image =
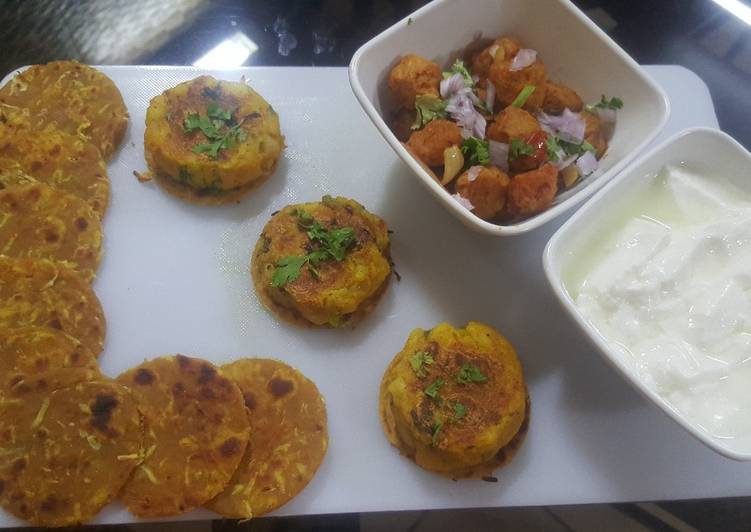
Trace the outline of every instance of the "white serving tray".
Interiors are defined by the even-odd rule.
[[[224,207],[195,207],[168,196],[154,183],[139,183],[132,172],[145,169],[142,144],[145,111],[152,96],[205,72],[184,67],[100,67],[121,88],[132,120],[122,149],[109,167],[113,195],[105,223],[105,254],[95,286],[107,316],[107,341],[99,364],[112,377],[147,358],[180,352],[220,363],[248,355],[275,357],[292,364],[316,382],[328,403],[330,452],[313,481],[294,501],[277,511],[276,515],[442,508],[558,504],[751,495],[751,465],[725,460],[700,444],[629,387],[586,342],[560,308],[543,277],[542,248],[565,216],[527,235],[503,240],[474,233],[451,216],[412,178],[360,109],[349,87],[346,68],[252,68],[212,74],[223,79],[238,80],[242,74],[278,111],[288,147],[275,175],[242,204]],[[495,326],[515,344],[525,369],[532,400],[531,426],[526,443],[510,466],[498,471],[499,483],[447,480],[419,469],[389,445],[380,428],[377,412],[378,387],[384,369],[415,326],[428,328],[444,320],[460,326],[472,318]],[[289,203],[316,200],[325,194],[350,196],[384,218],[394,231],[392,251],[402,282],[394,282],[372,316],[355,330],[306,330],[280,323],[261,307],[251,286],[248,263],[255,240],[272,212]],[[661,66],[646,69],[669,93],[674,111],[662,137],[688,126],[718,125],[707,88],[699,78],[681,67]],[[107,507],[95,520],[98,524],[136,521],[118,502]],[[0,527],[23,524],[0,510]],[[180,518],[205,519],[216,515],[199,509]]]

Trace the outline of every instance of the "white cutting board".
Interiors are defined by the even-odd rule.
[[[542,248],[566,216],[528,235],[503,239],[471,233],[431,198],[381,138],[351,95],[345,68],[251,68],[211,74],[223,79],[238,80],[242,74],[278,111],[288,147],[274,177],[238,206],[193,207],[164,193],[155,183],[138,183],[132,171],[146,169],[143,157],[144,115],[150,99],[166,89],[206,72],[185,67],[100,67],[120,88],[130,111],[131,124],[123,146],[109,168],[113,196],[105,222],[105,254],[95,286],[108,321],[106,345],[99,364],[112,377],[150,357],[179,352],[221,363],[243,356],[275,357],[296,366],[316,383],[328,402],[330,450],[316,477],[299,497],[275,513],[281,515],[463,507],[562,504],[751,495],[751,465],[732,462],[705,448],[635,392],[587,344],[558,307],[542,274]],[[497,473],[500,482],[451,481],[419,469],[390,446],[382,433],[377,414],[378,388],[383,371],[414,327],[429,328],[444,320],[462,326],[467,320],[479,320],[497,328],[517,347],[533,399],[528,440],[512,463]],[[394,282],[372,316],[354,330],[306,330],[280,323],[260,306],[250,283],[249,268],[251,249],[271,213],[289,203],[318,200],[324,194],[351,196],[384,218],[393,230],[392,253],[402,282]],[[660,138],[689,126],[718,126],[708,90],[698,77],[679,66],[646,67],[669,94],[674,112]],[[106,508],[94,522],[112,523],[136,520],[117,502]],[[0,510],[0,526],[18,526],[21,522]],[[216,515],[199,509],[180,518],[205,519]]]

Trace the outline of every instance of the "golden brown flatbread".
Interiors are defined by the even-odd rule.
[[[251,426],[251,435],[243,460],[224,491],[205,506],[227,517],[236,518],[250,518],[265,514],[281,506],[296,496],[312,480],[326,453],[328,444],[326,411],[324,401],[314,383],[293,368],[279,361],[267,359],[241,359],[221,367],[222,371],[240,386],[248,409]]]
[[[0,191],[0,254],[10,257],[44,259],[68,262],[75,268],[93,278],[97,270],[102,253],[102,225],[97,215],[85,201],[76,196],[66,193],[44,184],[42,183],[9,186]]]
[[[32,128],[29,113],[0,104],[0,189],[11,185],[28,183],[28,175],[37,181],[77,196],[84,200],[102,217],[107,207],[109,195],[109,182],[105,164],[97,148],[86,140],[67,133],[51,124],[38,129]]]
[[[80,524],[88,520],[113,499],[143,455],[143,436],[139,413],[128,389],[113,382],[97,381],[81,382],[53,390],[39,386],[39,377],[27,383],[26,387],[0,397],[0,502],[4,509],[34,525],[55,527]],[[82,371],[80,367],[68,371]]]
[[[209,362],[180,355],[153,359],[120,375],[116,381],[131,388],[144,417],[146,434],[145,441],[145,459],[122,490],[120,498],[133,514],[140,517],[152,517],[176,515],[202,505],[223,491],[240,462],[248,442],[249,426],[242,394],[237,386]]]
[[[96,145],[105,159],[109,160],[122,141],[128,124],[128,113],[121,94],[111,79],[96,69],[73,61],[56,61],[41,65],[35,65],[18,74],[0,89],[0,103],[28,109],[32,118],[32,127],[42,129],[51,124],[71,135],[77,136]]]
[[[0,328],[0,393],[25,379],[53,369],[79,367],[97,369],[96,357],[83,346],[80,341],[61,331],[47,327],[30,326],[15,328]]]
[[[0,256],[0,327],[44,326],[63,331],[81,342],[86,349],[97,357],[102,351],[105,333],[105,318],[99,301],[84,275],[64,264],[47,260],[15,259]]]

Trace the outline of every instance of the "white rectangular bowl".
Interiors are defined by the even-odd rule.
[[[499,236],[519,234],[540,226],[586,199],[615,175],[653,140],[663,127],[669,115],[669,101],[662,90],[633,59],[568,0],[475,0],[470,3],[459,0],[436,0],[378,35],[362,46],[354,55],[349,68],[351,86],[362,107],[388,143],[433,195],[470,229]],[[550,78],[561,81],[574,88],[586,102],[598,101],[602,94],[621,97],[626,104],[618,114],[618,123],[607,153],[600,162],[600,169],[571,190],[556,197],[551,208],[523,221],[502,225],[482,220],[458,204],[443,187],[434,180],[406,150],[387,125],[387,116],[396,107],[387,85],[388,74],[399,58],[407,53],[415,53],[433,60],[446,68],[472,42],[480,38],[492,38],[511,34],[540,53]]]
[[[552,237],[545,248],[543,262],[546,276],[561,304],[582,331],[612,365],[638,390],[651,400],[680,425],[710,448],[727,457],[737,460],[751,460],[751,440],[727,440],[713,437],[686,418],[632,371],[615,350],[581,314],[565,284],[566,271],[572,260],[582,253],[586,253],[590,244],[597,240],[599,230],[612,211],[613,205],[624,205],[637,199],[642,191],[652,182],[665,165],[685,164],[691,169],[711,176],[717,180],[726,180],[736,187],[751,191],[751,153],[728,135],[716,129],[704,128],[692,128],[681,131],[633,163],[575,213]]]

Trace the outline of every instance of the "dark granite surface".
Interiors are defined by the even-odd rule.
[[[0,71],[7,72],[20,65],[72,57],[93,64],[163,64],[190,65],[223,40],[241,32],[259,48],[246,59],[245,65],[347,65],[354,51],[364,42],[423,4],[424,0],[284,0],[263,2],[256,0],[91,0],[1,0],[0,5]],[[751,8],[745,20],[720,6],[723,0],[578,0],[574,1],[641,64],[680,64],[696,72],[709,86],[721,127],[751,149]],[[123,526],[121,530],[366,530],[500,530],[540,530],[747,530],[751,522],[748,499],[642,505],[600,505],[571,509],[525,509],[459,512],[418,512],[372,516],[348,515],[298,519],[261,519],[238,527],[228,522]],[[471,10],[472,0],[463,0]]]

